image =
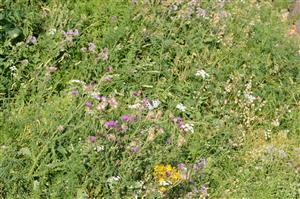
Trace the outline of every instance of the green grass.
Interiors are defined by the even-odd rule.
[[[204,189],[208,188],[208,198],[300,198],[300,92],[299,39],[295,37],[286,37],[289,21],[281,21],[281,10],[287,8],[288,4],[281,1],[227,1],[223,9],[218,1],[206,1],[193,5],[191,1],[147,1],[134,3],[114,0],[62,1],[56,0],[32,1],[20,0],[16,1],[2,0],[0,4],[0,152],[0,198],[194,198],[205,197]],[[160,186],[155,176],[154,167],[159,164],[176,166],[182,162],[188,171],[187,179],[182,178],[169,186]],[[160,104],[151,111],[145,104],[147,100],[159,100]],[[177,117],[182,118],[184,124],[192,124],[194,132],[182,129]],[[65,36],[62,31],[79,30],[79,35]],[[94,91],[108,100],[99,102],[92,96]],[[106,128],[106,121],[118,120],[116,127]],[[88,48],[88,43],[94,43],[97,48],[83,53],[82,48]],[[197,16],[196,11],[199,7],[206,11],[205,16]],[[121,121],[122,115],[130,115],[130,122]],[[209,74],[204,77],[194,75],[200,70]],[[197,163],[205,160],[204,168],[196,169]],[[187,108],[184,112],[176,107],[180,102]],[[36,37],[37,41],[28,42],[31,36]],[[193,8],[192,15],[188,16],[189,6]],[[79,80],[86,83],[73,83],[69,80]],[[75,90],[79,93],[75,97],[70,93]],[[98,110],[100,105],[107,106],[104,110]],[[139,107],[135,109],[128,108],[134,104]]]

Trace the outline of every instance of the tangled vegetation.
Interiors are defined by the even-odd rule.
[[[0,8],[0,198],[250,198],[300,198],[300,106],[299,39],[287,30],[290,25],[282,11],[288,7],[288,2],[267,0],[262,1],[250,0],[150,0],[146,1],[104,0],[67,0],[19,1],[1,0]]]

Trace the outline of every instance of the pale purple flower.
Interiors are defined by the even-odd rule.
[[[99,101],[103,98],[102,97],[98,95],[95,95],[94,98]]]
[[[78,94],[78,90],[76,89],[72,89],[71,92],[72,97],[73,96],[77,96]]]
[[[70,36],[78,36],[79,34],[79,33],[78,29],[71,29],[66,32],[64,32],[65,35]]]
[[[109,53],[108,48],[106,48],[102,49],[102,50],[97,56],[96,61],[98,61],[100,59],[104,61],[108,60],[109,56]]]
[[[81,50],[84,54],[85,53],[87,52],[87,48],[86,47],[82,47]]]
[[[193,166],[193,168],[195,171],[200,170],[205,168],[206,164],[206,160],[204,159],[199,159],[201,160],[196,160]]]
[[[208,195],[208,189],[206,185],[205,185],[201,186],[201,187],[200,191],[203,197],[206,198]]]
[[[65,129],[66,128],[62,125],[59,125],[57,128],[58,131],[63,132]]]
[[[94,52],[96,48],[96,45],[95,44],[90,42],[89,44],[88,42],[88,48],[89,52]]]
[[[134,91],[133,94],[133,96],[138,97],[141,95],[141,91]]]
[[[92,109],[92,103],[90,102],[86,102],[85,105],[85,107],[90,109],[91,107]]]
[[[278,156],[282,159],[286,158],[287,156],[286,152],[284,150],[280,149],[279,151],[278,149]]]
[[[135,146],[131,148],[131,151],[134,153],[138,153],[140,151],[140,147]]]
[[[107,82],[111,81],[112,79],[112,77],[110,76],[104,76],[102,79],[102,81]]]
[[[110,73],[114,71],[113,70],[112,66],[109,66],[105,68],[105,71]]]
[[[96,142],[96,136],[89,136],[89,139],[92,143]]]
[[[104,126],[107,128],[113,128],[117,125],[117,121],[113,120],[112,120],[105,122]]]
[[[124,132],[126,132],[128,130],[128,126],[124,124],[122,124],[119,130],[119,131]]]
[[[174,118],[174,121],[177,125],[179,129],[183,129],[184,128],[184,124],[182,118],[181,117],[178,117]]]
[[[128,115],[124,115],[120,118],[125,122],[129,122],[130,120],[130,116]]]
[[[102,102],[98,104],[96,108],[98,111],[102,111],[105,110],[108,105],[109,104],[105,101],[102,101]]]
[[[169,177],[171,174],[171,172],[167,171],[166,173],[165,171],[166,177]]]
[[[149,100],[148,99],[144,99],[143,102],[144,105],[146,106],[150,106],[151,104]]]
[[[188,179],[188,171],[186,166],[182,163],[181,163],[177,165],[177,168],[180,172],[180,178],[184,180]]]
[[[114,109],[117,108],[118,104],[115,98],[111,98],[109,99],[108,100],[109,105]]]
[[[187,198],[190,199],[192,199],[193,195],[193,193],[192,192],[188,192],[187,194]]]
[[[29,35],[31,36],[28,36],[27,40],[26,38],[26,44],[36,44],[37,42],[37,40],[35,36]]]
[[[177,166],[178,170],[180,171],[184,171],[186,168],[185,164],[181,163],[180,162]]]
[[[166,141],[166,145],[171,145],[172,143],[172,138],[169,137]]]
[[[269,154],[270,154],[274,151],[274,147],[271,145],[267,145],[265,148],[265,152]]]
[[[205,18],[207,15],[207,11],[201,8],[197,8],[196,13],[197,17],[201,18]]]

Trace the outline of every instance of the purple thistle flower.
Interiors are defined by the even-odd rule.
[[[130,116],[128,115],[124,115],[120,118],[125,122],[129,122],[130,120]]]
[[[95,95],[94,97],[96,100],[101,101],[102,99],[102,97],[98,95]]]
[[[71,95],[75,97],[76,96],[78,95],[78,90],[76,89],[72,89],[71,91]]]
[[[171,172],[167,171],[166,173],[165,171],[166,177],[167,177],[171,176]]]
[[[104,126],[107,128],[113,128],[117,125],[117,121],[111,120],[106,122],[105,122]]]
[[[181,163],[180,162],[177,166],[178,170],[183,171],[186,169],[185,164]]]
[[[182,118],[181,117],[178,117],[174,118],[174,121],[177,125],[179,129],[183,129],[184,128],[184,124]]]
[[[96,136],[90,136],[89,139],[92,143],[96,142]]]
[[[85,105],[85,107],[90,109],[91,107],[92,109],[92,103],[90,102],[86,102]]]

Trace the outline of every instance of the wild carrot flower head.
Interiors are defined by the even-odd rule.
[[[210,76],[207,72],[202,69],[201,69],[197,71],[196,70],[195,76],[204,78],[204,79],[209,77]]]
[[[176,108],[183,112],[187,111],[186,110],[186,106],[185,106],[181,103],[180,103],[176,105]]]

